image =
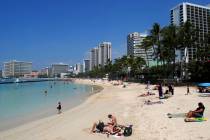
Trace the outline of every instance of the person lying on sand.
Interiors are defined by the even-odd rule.
[[[109,113],[108,117],[110,120],[111,121],[106,124],[102,123],[104,122],[99,121],[99,123],[94,123],[92,128],[91,131],[93,133],[97,131],[101,132],[102,133],[106,133],[107,132],[111,134],[115,133],[114,132],[114,129],[117,125],[117,121],[116,117],[110,114]]]
[[[161,101],[153,101],[153,102],[149,100],[145,101],[144,104],[148,105],[159,104],[163,104],[163,102]]]
[[[137,97],[144,97],[148,96],[155,95],[155,93],[148,92],[143,94],[142,94]]]
[[[198,108],[197,109],[193,111],[189,111],[186,116],[188,118],[193,118],[191,117],[199,118],[203,117],[203,115],[205,108],[202,102],[199,102],[198,104]]]

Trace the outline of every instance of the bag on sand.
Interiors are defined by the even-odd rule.
[[[105,126],[103,122],[99,122],[99,124],[95,127],[101,132],[103,132],[103,129]]]
[[[132,126],[128,126],[130,127],[125,127],[124,131],[123,135],[124,133],[124,136],[131,136],[132,134]]]

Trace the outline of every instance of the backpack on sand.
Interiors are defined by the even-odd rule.
[[[126,136],[131,136],[132,134],[132,126],[128,126],[130,127],[125,127],[123,135]]]

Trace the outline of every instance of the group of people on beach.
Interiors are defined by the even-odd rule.
[[[109,135],[122,136],[130,136],[132,133],[132,125],[126,126],[117,124],[117,120],[115,116],[111,114],[108,115],[109,121],[108,123],[105,123],[101,121],[97,122],[99,123],[94,123],[91,130],[91,133],[98,133],[107,134],[107,137],[109,137]]]
[[[94,123],[92,128],[91,131],[92,133],[96,132],[97,129],[99,132],[106,132],[112,134],[114,133],[114,129],[117,125],[117,121],[116,117],[111,114],[109,114],[108,117],[110,121],[109,122],[105,124],[101,121],[97,122],[99,123]]]
[[[193,111],[189,111],[186,115],[187,118],[192,118],[192,117],[196,118],[200,118],[204,116],[203,115],[205,108],[202,102],[199,102],[198,104],[198,108]],[[168,84],[168,90],[166,90],[164,94],[166,94],[164,95],[171,93],[169,94],[174,95],[174,86],[172,84]],[[159,98],[162,99],[163,97],[163,92],[162,85],[163,84],[159,83],[158,90],[159,94]],[[190,92],[189,89],[189,85],[187,85],[187,94],[191,93]]]
[[[189,118],[202,118],[204,113],[205,107],[203,103],[201,102],[198,103],[198,108],[193,111],[188,111],[190,112],[186,113],[186,116],[184,117]],[[158,86],[159,97],[160,99],[164,98],[164,95],[169,94],[174,95],[174,86],[172,84],[168,84],[168,91],[167,89],[163,95],[163,92],[162,85],[160,82]],[[186,95],[188,95],[190,93],[189,86],[188,84],[187,87],[187,91]]]
[[[163,88],[161,82],[160,84],[159,82],[158,87],[159,98],[162,99],[171,95],[174,95],[174,88],[173,84],[168,84],[168,89],[165,90],[165,92],[163,92]]]

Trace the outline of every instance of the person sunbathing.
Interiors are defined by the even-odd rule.
[[[163,104],[163,102],[161,101],[153,101],[153,102],[149,100],[145,101],[144,104],[148,105],[159,104]]]
[[[191,117],[199,118],[203,117],[203,115],[205,108],[203,104],[204,103],[199,102],[198,104],[198,108],[197,109],[193,111],[189,111],[186,116],[188,118],[193,118]]]
[[[108,117],[110,120],[110,122],[106,123],[108,124],[104,124],[102,121],[99,121],[99,123],[94,123],[92,128],[91,131],[93,134],[94,132],[107,133],[112,134],[116,131],[115,128],[117,125],[117,121],[116,117],[110,114],[109,113]]]
[[[156,94],[154,93],[146,92],[148,93],[141,94],[137,97],[144,97],[154,95]]]

